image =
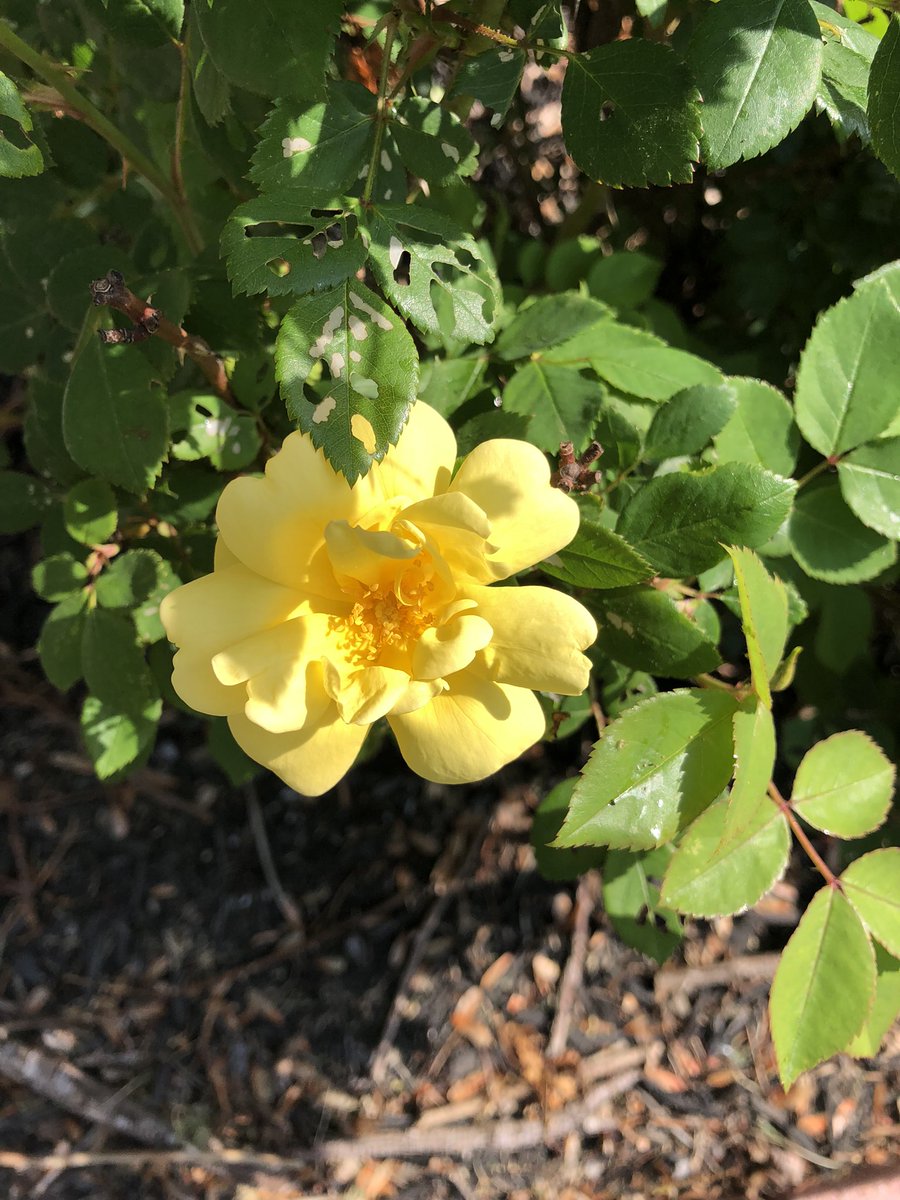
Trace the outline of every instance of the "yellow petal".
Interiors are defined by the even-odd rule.
[[[385,497],[400,495],[407,496],[414,501],[444,492],[448,486],[457,455],[456,439],[449,425],[433,408],[420,401],[413,405],[406,425],[400,435],[397,445],[388,451],[382,463],[375,465],[369,473],[377,479]]]
[[[478,651],[489,644],[493,632],[490,624],[480,616],[464,613],[443,625],[426,629],[414,647],[412,659],[412,672],[415,679],[426,680],[449,676],[470,665]]]
[[[574,500],[550,484],[550,469],[544,456],[537,448],[521,441],[496,439],[478,445],[465,459],[451,485],[450,491],[464,493],[486,514],[491,526],[491,541],[498,549],[488,556],[484,570],[470,577],[482,583],[504,578],[522,569],[533,565],[567,545],[576,534],[579,521],[579,510]]]
[[[442,557],[452,570],[465,572],[466,576],[481,578],[485,574],[484,557],[496,548],[486,540],[491,536],[491,526],[484,512],[467,496],[460,492],[450,492],[412,504],[401,512],[397,527],[399,533],[408,524],[421,531],[438,546]]]
[[[435,679],[426,681],[411,680],[405,692],[397,698],[390,712],[394,715],[400,715],[414,711],[427,705],[434,697],[447,690],[448,685],[444,679]]]
[[[465,671],[452,678],[450,691],[444,692],[423,708],[403,715],[390,715],[388,719],[405,761],[419,775],[434,782],[452,784],[473,782],[488,776],[516,758],[544,735],[545,719],[537,698],[529,690],[491,682],[473,671]]]
[[[387,714],[406,693],[410,683],[409,675],[399,670],[378,665],[344,672],[332,661],[326,660],[324,671],[325,690],[335,702],[342,719],[349,723],[368,725]]]
[[[303,729],[288,733],[272,733],[262,729],[240,714],[229,717],[229,725],[236,741],[249,756],[275,773],[290,787],[303,795],[318,796],[332,788],[350,768],[358,754],[369,726],[351,725],[341,720],[334,705],[330,703],[317,723],[309,722]]]
[[[597,627],[593,617],[578,601],[565,594],[546,587],[492,587],[468,586],[464,594],[477,602],[477,611],[493,628],[493,636],[483,655],[492,678],[502,683],[568,695],[579,695],[587,686],[591,662],[581,651],[593,643],[597,635]]]
[[[302,594],[270,582],[241,565],[234,565],[184,585],[167,594],[160,606],[160,616],[169,640],[194,652],[208,652],[210,657],[218,651],[255,633],[284,621],[304,604]]]
[[[193,709],[214,716],[225,716],[241,712],[246,698],[246,689],[243,685],[225,686],[217,679],[210,665],[209,655],[182,649],[175,654],[173,661],[172,684],[175,691],[182,700]]]
[[[334,573],[340,577],[356,579],[370,587],[382,585],[395,577],[398,561],[410,560],[417,555],[419,549],[389,532],[383,531],[369,531],[352,527],[345,521],[332,521],[327,526],[325,535],[328,554]]]

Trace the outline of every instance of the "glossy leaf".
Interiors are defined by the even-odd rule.
[[[844,731],[817,743],[805,755],[797,771],[791,803],[799,815],[816,828],[842,838],[860,837],[881,825],[887,814],[894,788],[895,768],[869,736],[859,731]]]
[[[873,149],[896,176],[900,177],[900,18],[893,16],[882,38],[873,60],[869,78],[867,111]]]
[[[722,825],[721,842],[724,847],[740,841],[750,829],[755,827],[761,811],[778,810],[768,796],[767,791],[775,767],[776,745],[775,727],[770,709],[759,699],[755,704],[747,701],[734,716],[734,778]]]
[[[688,71],[669,47],[641,39],[614,42],[569,57],[562,98],[562,122],[566,148],[580,168],[594,180],[617,187],[690,182],[699,151],[700,123],[698,94]]]
[[[562,441],[583,441],[584,431],[593,428],[603,394],[602,387],[596,381],[588,379],[572,368],[560,367],[534,360],[520,368],[510,379],[502,393],[503,410],[530,417],[526,438],[545,451],[557,452]]]
[[[730,378],[728,383],[733,391],[736,403],[733,414],[713,440],[719,462],[747,462],[759,465],[777,474],[788,476],[794,471],[800,442],[799,434],[794,422],[792,408],[781,392],[760,380],[745,378]]]
[[[721,792],[732,772],[732,746],[731,723],[737,704],[731,694],[716,691],[678,690],[654,696],[634,706],[608,727],[596,745],[573,794],[569,813],[554,845],[560,846],[607,845],[617,848],[648,849],[665,843],[693,819]]]
[[[607,306],[594,299],[575,292],[563,292],[555,295],[541,297],[519,310],[513,320],[500,334],[493,349],[500,359],[511,360],[521,358],[565,341],[582,328],[592,326],[609,314]]]
[[[818,20],[824,43],[822,73],[816,98],[816,106],[827,115],[835,129],[845,136],[854,134],[868,142],[867,93],[870,68],[880,41],[871,32],[817,0],[811,0],[811,6]]]
[[[645,441],[644,456],[649,462],[657,462],[670,457],[693,455],[704,449],[726,424],[736,408],[737,398],[731,380],[716,384],[702,384],[689,387],[675,395],[655,412]]]
[[[605,527],[589,508],[583,507],[580,525],[575,537],[567,546],[541,563],[541,569],[550,575],[576,587],[595,588],[620,588],[649,579],[653,572],[650,566],[625,539]]]
[[[835,583],[855,583],[875,578],[895,562],[897,557],[897,544],[862,524],[846,505],[836,480],[816,481],[803,490],[798,496],[789,522],[788,533],[794,556],[805,572],[813,578]]]
[[[845,1048],[862,1029],[874,997],[876,980],[874,953],[861,921],[840,890],[826,886],[816,894],[785,948],[774,977],[770,998],[770,1023],[780,1075],[786,1089],[804,1071]]]
[[[696,27],[688,49],[688,62],[703,98],[703,158],[710,168],[719,169],[760,154],[783,140],[799,123],[815,101],[820,75],[823,50],[818,23],[807,0],[721,0],[714,6],[707,6]]]
[[[900,890],[897,883],[900,878],[900,848],[889,847],[871,852],[854,861],[841,875],[841,884],[849,901],[876,940],[882,943],[893,956],[900,957]]]
[[[887,438],[861,446],[846,456],[838,463],[838,476],[842,495],[853,513],[867,526],[888,537],[900,539],[900,438]]]
[[[619,937],[658,963],[664,962],[682,940],[681,923],[676,913],[660,904],[658,879],[662,878],[672,853],[671,847],[666,846],[647,852],[632,853],[612,849],[607,853],[603,871],[603,907]]]
[[[332,465],[353,483],[397,441],[417,392],[418,364],[416,348],[399,315],[357,281],[353,280],[328,291],[312,294],[297,301],[281,324],[276,347],[276,372],[291,418],[322,448]],[[314,369],[321,369],[323,379],[314,392],[305,387]]]
[[[721,543],[730,542],[752,547],[762,545],[777,531],[790,510],[796,484],[749,464],[727,464],[701,473],[676,473],[652,478],[636,493],[621,515],[617,530],[663,575],[675,578],[695,575],[720,561],[724,553]]]
[[[728,552],[733,564],[740,605],[742,626],[746,640],[754,690],[767,707],[771,706],[769,684],[783,656],[789,628],[787,593],[781,580],[770,575],[759,558],[752,551],[737,547],[729,547]]]
[[[600,631],[596,644],[598,650],[621,663],[665,676],[686,678],[712,670],[720,664],[721,656],[716,645],[670,596],[653,587],[640,587],[623,592],[603,593],[591,598],[590,607],[597,617]]]

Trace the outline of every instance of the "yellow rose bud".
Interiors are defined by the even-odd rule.
[[[225,716],[240,747],[303,795],[319,795],[335,785],[352,765],[373,722],[386,716],[407,764],[423,778],[442,783],[473,783],[512,761],[544,734],[544,716],[531,688],[575,696],[587,686],[589,662],[582,652],[597,637],[594,619],[575,599],[549,588],[490,586],[562,549],[575,535],[580,517],[575,501],[552,486],[544,454],[528,443],[503,439],[482,443],[466,458],[453,478],[457,442],[446,420],[422,402],[416,404],[396,446],[352,488],[303,434],[293,433],[267,465],[264,478],[240,477],[225,487],[217,509],[219,533],[214,573],[177,589],[164,599],[160,613],[170,640],[178,646],[172,683],[183,700],[203,713]]]

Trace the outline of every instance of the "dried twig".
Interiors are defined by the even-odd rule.
[[[247,804],[249,821],[263,873],[277,906],[287,922],[296,929],[303,931],[304,925],[301,913],[296,903],[285,890],[278,875],[271,851],[264,820],[254,785],[250,782],[243,789]]]
[[[579,881],[576,892],[570,953],[564,969],[558,993],[557,1007],[547,1048],[547,1057],[552,1060],[560,1058],[566,1048],[575,1003],[582,981],[584,964],[588,943],[590,919],[596,903],[596,872],[587,872]]]
[[[677,992],[692,993],[711,987],[726,986],[736,980],[769,981],[773,976],[781,957],[779,953],[765,954],[740,956],[721,962],[699,967],[664,970],[657,973],[654,982],[655,997],[660,1001]]]

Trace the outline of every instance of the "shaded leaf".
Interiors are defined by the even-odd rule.
[[[619,588],[647,580],[652,576],[652,568],[624,538],[605,527],[598,517],[587,505],[583,505],[579,529],[573,541],[539,565],[543,571],[573,586],[592,588]]]
[[[869,78],[867,112],[873,149],[895,175],[900,177],[900,19],[893,15],[875,54]]]
[[[88,575],[85,566],[70,555],[65,553],[51,556],[36,564],[32,572],[32,585],[37,594],[49,601],[59,601],[81,590],[86,582]]]
[[[603,907],[612,922],[617,934],[628,944],[660,963],[666,960],[682,940],[681,923],[676,913],[660,904],[658,879],[662,878],[672,853],[671,847],[666,846],[647,852],[632,853],[612,849],[607,853],[603,873]]]
[[[519,310],[513,320],[500,334],[493,350],[501,359],[510,360],[525,357],[535,352],[565,341],[582,328],[593,325],[610,313],[605,304],[575,292],[563,292],[550,296],[541,297]]]
[[[562,849],[551,846],[565,818],[569,802],[577,780],[571,779],[564,781],[552,789],[542,801],[534,814],[531,835],[538,870],[545,879],[553,881],[563,881],[577,879],[591,869],[603,865],[605,851],[598,848]]]
[[[455,178],[471,175],[477,167],[478,149],[474,140],[454,112],[420,96],[411,96],[401,104],[391,125],[394,140],[404,165],[411,174],[427,180],[430,185],[439,186]]]
[[[842,495],[853,513],[867,526],[888,537],[900,539],[900,438],[886,438],[860,447],[841,459],[838,465],[838,476]]]
[[[516,49],[504,47],[493,47],[474,57],[464,59],[447,99],[462,95],[472,96],[494,113],[489,124],[498,129],[502,124],[513,98],[518,90],[526,59],[524,52]]]
[[[590,606],[597,618],[600,630],[596,645],[601,652],[626,665],[666,676],[686,678],[715,669],[722,660],[715,642],[665,593],[653,587],[639,587],[626,592],[606,593],[591,597]]]
[[[805,572],[814,578],[836,583],[853,583],[875,578],[896,561],[897,545],[861,523],[846,505],[836,480],[816,480],[799,494],[790,518],[788,533],[794,556]]]
[[[60,691],[66,691],[82,678],[82,656],[81,649],[85,615],[86,596],[82,591],[67,597],[55,606],[48,616],[42,628],[36,647],[42,668],[49,681]]]
[[[98,545],[108,542],[117,527],[118,516],[116,500],[112,488],[102,480],[88,479],[77,483],[65,497],[63,511],[66,530],[74,540],[87,546]]]
[[[629,252],[621,251],[598,259],[589,270],[587,278],[588,289],[593,296],[619,311],[638,307],[651,297],[655,289],[663,267],[662,261],[648,254],[637,251]]]
[[[900,1011],[900,961],[876,944],[874,948],[876,960],[876,992],[874,1002],[862,1029],[846,1048],[849,1054],[862,1057],[873,1057],[877,1055],[886,1035]]]
[[[52,499],[45,484],[35,476],[17,472],[0,470],[0,534],[11,534],[21,532],[39,524],[52,504]]]
[[[8,118],[18,124],[25,147],[14,144],[0,128],[0,177],[19,178],[41,174],[45,165],[41,150],[28,136],[34,128],[31,117],[11,79],[0,70],[0,117]]]

